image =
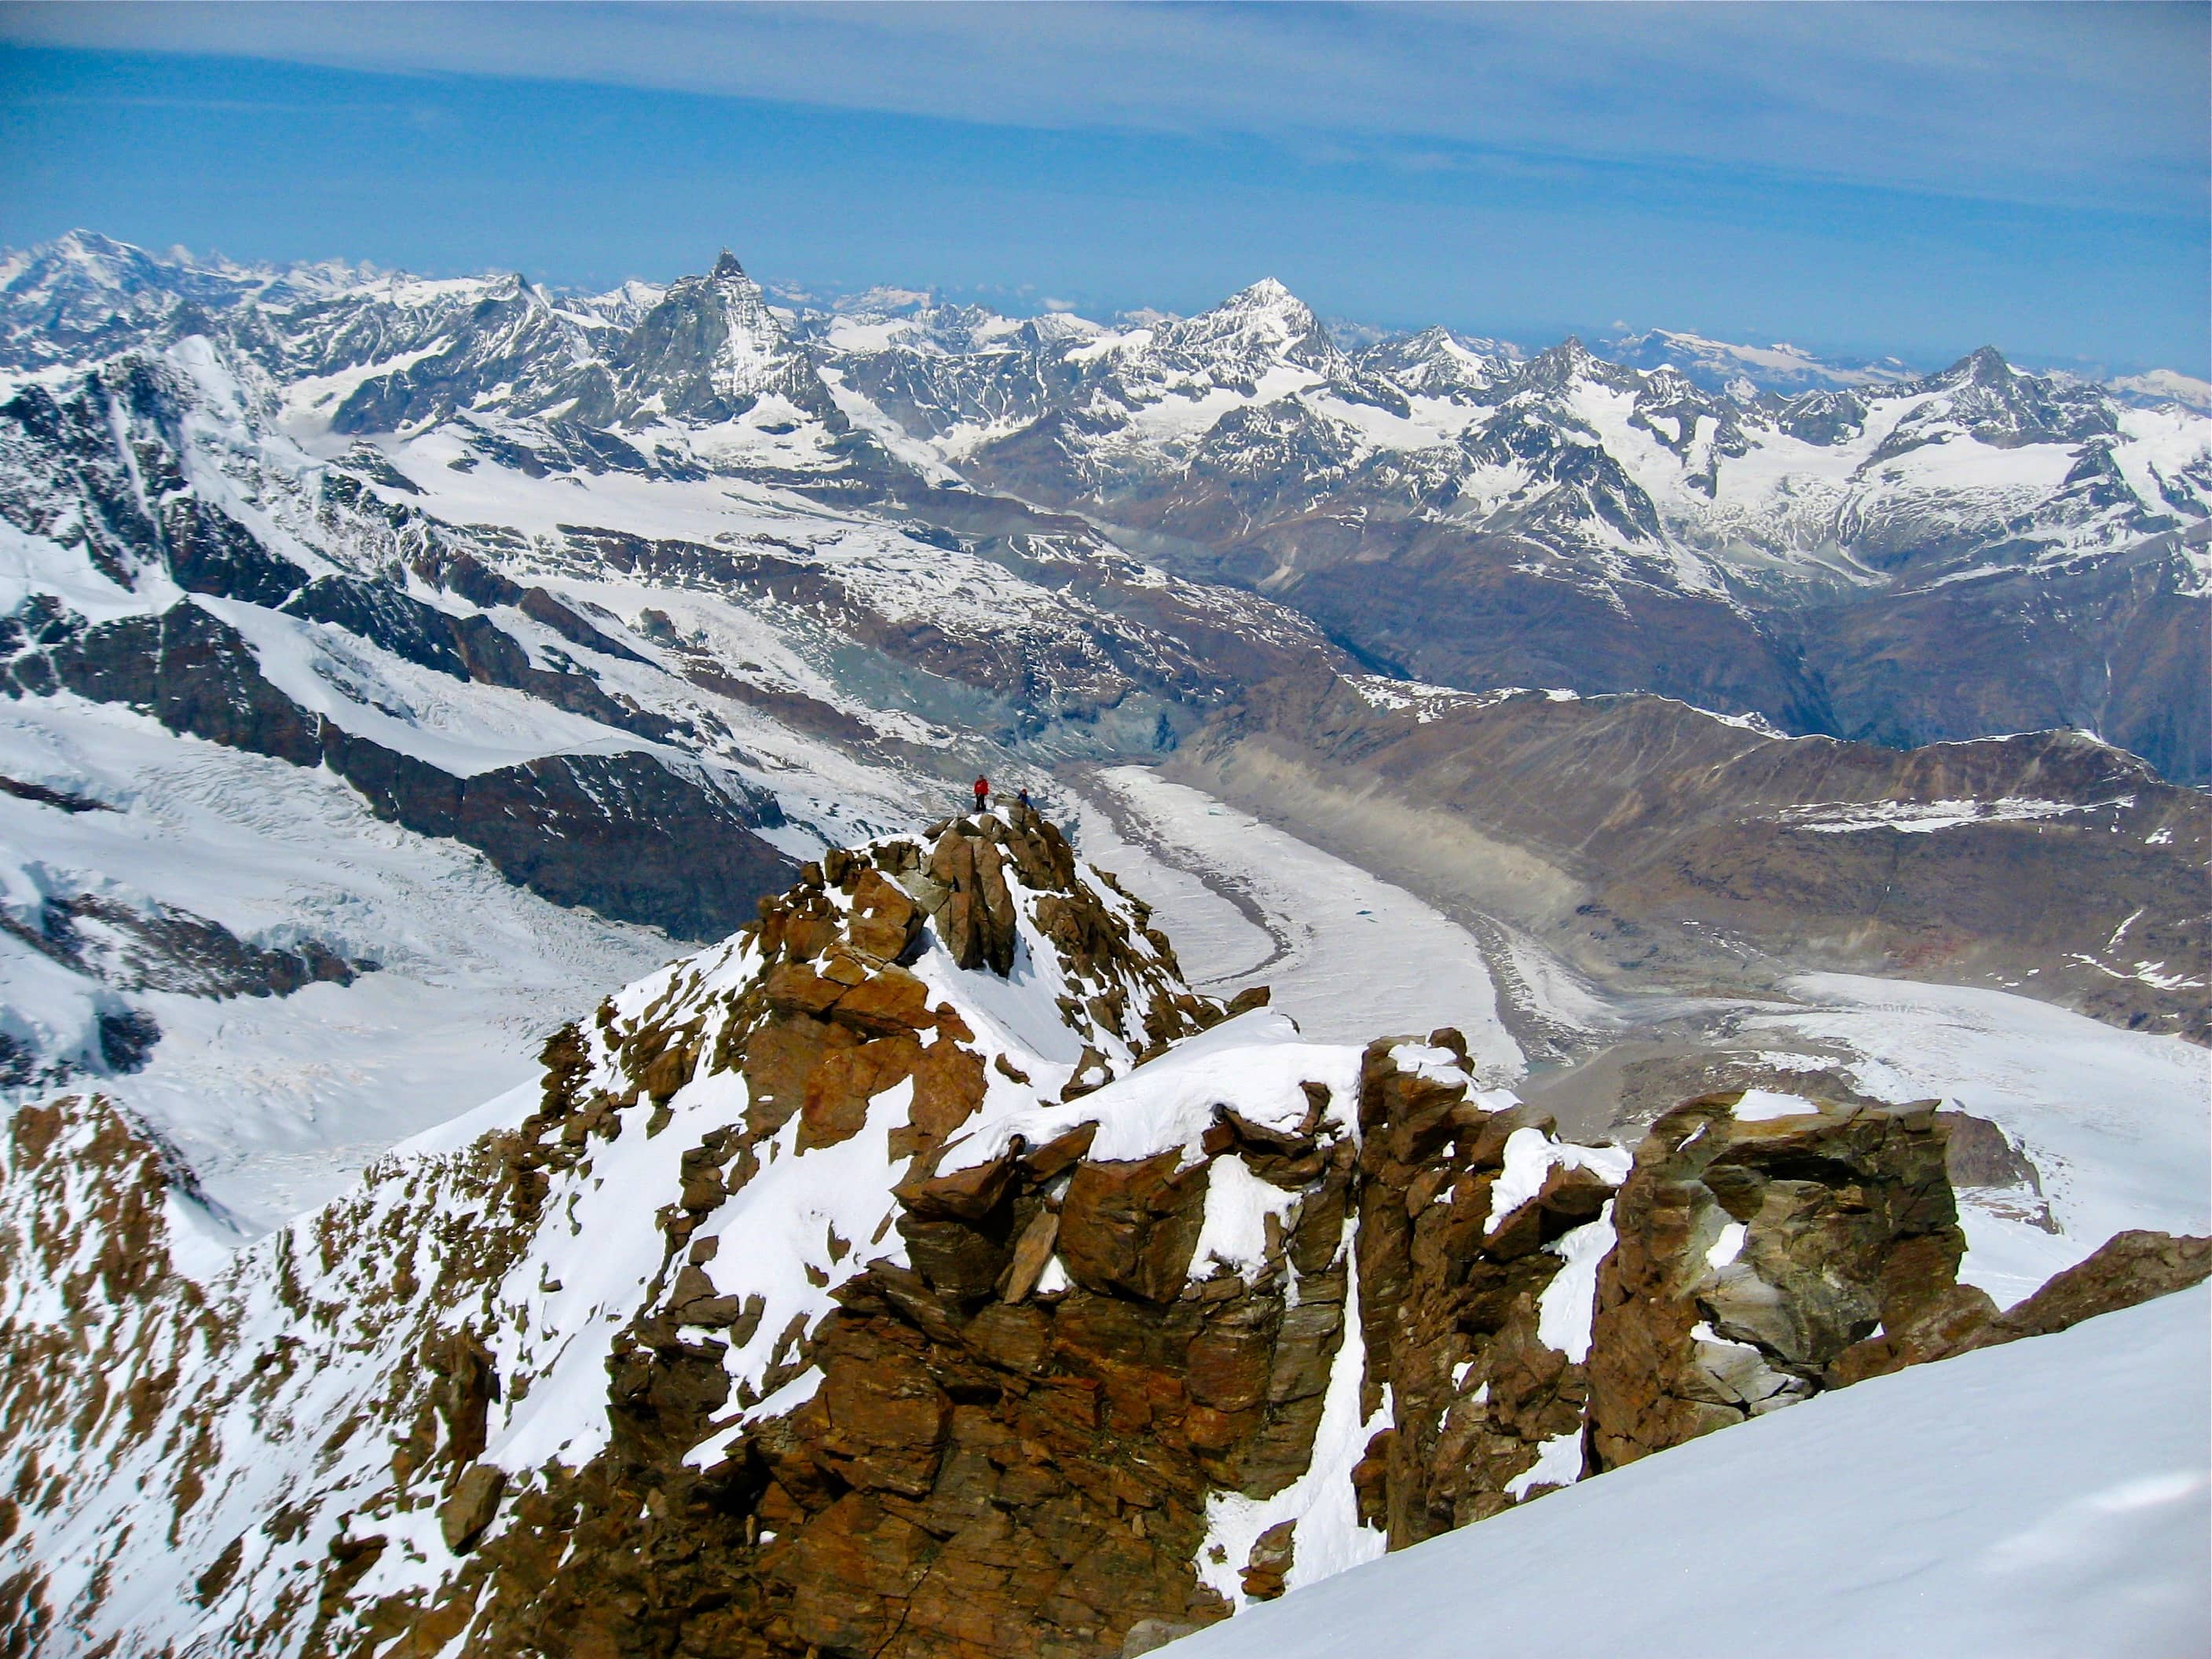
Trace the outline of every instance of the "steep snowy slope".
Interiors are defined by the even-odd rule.
[[[1960,1233],[1934,1107],[1731,1092],[1684,1103],[1630,1152],[1565,1140],[1506,1092],[1479,1087],[1461,1033],[1316,1044],[1265,1008],[1224,1009],[1193,994],[1149,911],[1029,814],[830,853],[743,933],[637,981],[544,1045],[541,1078],[378,1161],[349,1194],[216,1265],[189,1247],[192,1195],[160,1149],[99,1099],[23,1108],[0,1155],[0,1329],[13,1395],[0,1434],[9,1492],[0,1600],[9,1639],[44,1651],[464,1652],[858,1651],[911,1656],[1102,1651],[1197,1625],[1704,1434],[1921,1361],[2049,1332],[2202,1279],[2212,1243],[2129,1231],[2008,1310],[1955,1279]]]
[[[17,1101],[95,1081],[161,1134],[195,1170],[203,1189],[247,1237],[323,1203],[393,1142],[462,1113],[532,1074],[538,1048],[578,1005],[674,952],[665,935],[555,905],[510,883],[471,849],[383,823],[337,778],[165,732],[148,718],[113,707],[53,698],[0,706],[0,775],[64,802],[0,795],[1,1018],[14,1050],[7,1094]],[[137,1052],[102,1052],[102,1016],[138,1036]]]
[[[1176,1646],[1179,1659],[1331,1659],[1356,1651],[1456,1659],[1478,1630],[1484,1645],[1579,1656],[1615,1651],[1625,1644],[1662,1659],[1755,1650],[1784,1638],[1793,1652],[1844,1659],[1887,1650],[1948,1659],[2000,1653],[2027,1659],[2070,1659],[2085,1653],[2176,1656],[2202,1651],[2209,1613],[2205,1565],[2212,1538],[2204,1452],[2212,1435],[2206,1379],[2208,1294],[2200,1289],[2051,1337],[1895,1376],[1673,1451],[1542,1504],[1363,1568]]]

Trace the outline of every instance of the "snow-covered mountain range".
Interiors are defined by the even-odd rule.
[[[449,479],[417,476],[459,465],[683,484],[729,475],[852,501],[984,493],[1086,520],[1168,570],[1265,594],[1301,611],[1375,669],[1448,685],[1557,684],[1588,693],[1650,690],[1809,731],[1900,744],[2063,726],[2095,732],[2186,782],[2212,777],[2212,731],[2197,651],[2205,626],[2212,431],[2179,376],[2112,387],[2017,371],[1988,347],[1930,376],[1657,331],[1619,340],[1608,362],[1572,339],[1536,354],[1436,329],[1346,351],[1281,284],[1262,281],[1197,317],[1103,325],[1065,313],[1020,319],[902,291],[862,294],[827,312],[775,307],[727,255],[706,276],[593,295],[553,295],[515,276],[432,282],[335,265],[264,270],[153,256],[82,233],[0,262],[0,364],[40,378],[92,361],[203,337],[262,411],[321,459],[389,464],[424,510],[530,517]],[[587,521],[576,500],[550,512],[553,526]],[[700,522],[678,512],[659,515],[672,534]]]
[[[1134,1653],[1332,1573],[1778,1407],[2071,1324],[2203,1276],[2204,1212],[2207,541],[2212,459],[2185,386],[2095,387],[1975,355],[1936,375],[1663,333],[1537,352],[1437,330],[1346,345],[1272,282],[1193,318],[1012,317],[902,292],[787,304],[725,255],[705,275],[595,295],[329,264],[268,270],[137,250],[82,233],[0,259],[0,1645],[58,1652],[905,1654]],[[948,819],[979,770],[1050,809]]]
[[[2212,469],[2203,416],[2173,400],[2142,408],[2082,382],[2017,372],[1990,347],[1928,377],[1866,374],[1787,394],[1789,363],[1766,380],[1692,372],[1712,357],[1645,336],[1616,363],[1571,340],[1527,358],[1437,330],[1346,353],[1280,284],[1260,283],[1201,316],[1139,327],[1023,325],[912,305],[849,310],[818,330],[841,383],[963,479],[1089,518],[1176,570],[1244,585],[1302,609],[1378,670],[1448,685],[1543,684],[1589,692],[1651,690],[1733,711],[1755,710],[1785,728],[1910,744],[2063,725],[2092,730],[2193,782],[2212,764],[2203,674]]]
[[[1347,351],[1280,285],[1261,283],[1202,316],[1110,327],[1062,313],[1022,319],[887,293],[816,311],[771,305],[732,258],[669,286],[556,295],[514,276],[433,281],[337,264],[269,270],[161,256],[81,234],[0,260],[0,638],[10,701],[0,742],[10,849],[0,1074],[17,1091],[121,1076],[250,1228],[266,1225],[398,1133],[462,1108],[524,1063],[527,1032],[633,968],[655,937],[718,938],[820,847],[910,822],[974,772],[1157,757],[1209,729],[1347,751],[1304,716],[1316,675],[1369,727],[1405,700],[1428,764],[1460,776],[1484,751],[1438,756],[1437,693],[1370,672],[1378,658],[1474,692],[1498,685],[1668,691],[1788,730],[1844,725],[1820,653],[1867,646],[1875,736],[1971,735],[2018,725],[2100,725],[2186,779],[2201,769],[2204,421],[2011,371],[1988,352],[1924,382],[1881,376],[1793,396],[1600,361],[1572,343],[1535,356],[1434,330]],[[1837,944],[1781,968],[1949,968],[2185,1030],[2202,943],[2165,864],[2192,856],[2198,830],[2147,814],[2145,854],[2065,920],[1997,921],[2002,899],[1907,906],[1901,934],[1854,921],[1859,884],[1830,880],[1796,927]],[[433,894],[505,876],[481,958],[501,1042],[477,1043],[453,996],[457,950]],[[1523,802],[1598,777],[1608,713],[1565,703],[1582,757],[1512,764]],[[1952,773],[1854,749],[1849,795],[1939,811],[1925,787]],[[1711,949],[1654,955],[1688,979],[1738,971],[1738,915],[1701,910],[1670,925]],[[1838,799],[1832,769],[1793,759],[1759,798],[1778,823]],[[253,1131],[211,1130],[197,1091],[242,1068]],[[2024,773],[1985,786],[2099,807],[2094,763],[2072,784]],[[1967,894],[2018,889],[2017,852],[1976,851]],[[311,1063],[295,1051],[336,1006],[360,1041]],[[2009,845],[1972,811],[1914,849]],[[1607,922],[1538,948],[1619,963]],[[1464,798],[1398,761],[1388,785],[1427,804]],[[431,1006],[454,1014],[450,1042],[396,1042]],[[1680,708],[1667,749],[1698,753],[1711,723]],[[1835,868],[1844,843],[1802,832],[1795,843]],[[1241,769],[1249,804],[1297,815]]]

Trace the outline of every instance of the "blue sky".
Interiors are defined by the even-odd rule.
[[[1990,341],[2024,362],[2207,370],[2212,224],[2206,5],[1110,6],[0,6],[0,242],[18,246],[80,224],[130,240],[265,259],[346,256],[440,274],[507,267],[552,283],[603,284],[702,269],[727,244],[763,278],[836,288],[890,282],[1103,312],[1146,304],[1191,311],[1262,275],[1278,276],[1327,314],[1396,327],[1434,322],[1541,344],[1569,329],[1662,326],[1938,362]]]

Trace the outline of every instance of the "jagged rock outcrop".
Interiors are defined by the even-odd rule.
[[[1362,1510],[1384,1524],[1395,1547],[1498,1511],[1529,1489],[1532,1471],[1550,1485],[1580,1474],[1579,1449],[1562,1471],[1554,1443],[1578,1446],[1588,1389],[1588,1268],[1610,1240],[1608,1200],[1626,1164],[1616,1151],[1559,1143],[1550,1124],[1505,1102],[1470,1097],[1467,1051],[1458,1032],[1435,1032],[1427,1048],[1370,1045],[1363,1066],[1358,1249],[1370,1403],[1389,1389],[1394,1422],[1368,1446]]]
[[[1563,1142],[1548,1122],[1477,1079],[1459,1033],[1316,1045],[1263,1006],[1235,1012],[1191,991],[1146,910],[1033,813],[964,818],[823,857],[739,936],[642,980],[547,1042],[541,1084],[378,1163],[350,1195],[191,1279],[191,1206],[158,1149],[100,1101],[26,1109],[0,1156],[0,1355],[11,1395],[1,1431],[0,1628],[15,1651],[223,1650],[283,1655],[879,1655],[913,1659],[1133,1653],[1322,1576],[1806,1393],[1989,1340],[2039,1332],[2204,1276],[2212,1244],[2130,1234],[2001,1317],[1960,1287],[1943,1121],[1931,1108],[1704,1097],[1662,1118],[1639,1152]]]
[[[1826,1379],[1838,1387],[1919,1364],[2027,1337],[2056,1333],[2085,1319],[2191,1287],[2212,1275],[2212,1239],[2132,1230],[2114,1236],[2084,1261],[2054,1276],[2035,1295],[2002,1312],[1984,1293],[1965,1287],[1924,1299],[1893,1329],[1885,1320],[1884,1329],[1846,1348],[1827,1368]]]
[[[1954,1276],[1965,1245],[1944,1164],[1945,1145],[1934,1101],[1902,1108],[1818,1108],[1747,1121],[1723,1095],[1689,1103],[1654,1123],[1616,1200],[1617,1245],[1599,1274],[1589,1446],[1596,1468],[1614,1467],[1814,1392],[1827,1365],[1880,1325],[1900,1326],[1959,1292]]]

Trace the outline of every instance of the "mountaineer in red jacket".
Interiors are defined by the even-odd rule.
[[[979,815],[986,810],[990,787],[988,777],[980,775],[974,783],[975,809]]]

